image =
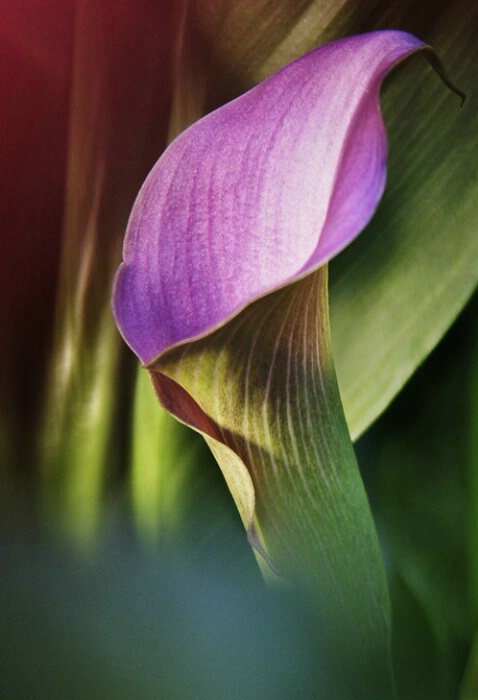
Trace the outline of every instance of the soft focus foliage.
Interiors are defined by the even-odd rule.
[[[33,548],[15,540],[3,547],[0,622],[5,633],[0,642],[2,665],[0,692],[4,698],[103,700],[108,697],[120,700],[179,700],[220,698],[226,700],[286,700],[298,693],[305,700],[314,700],[318,686],[330,697],[333,664],[307,614],[306,606],[287,592],[268,593],[247,568],[240,548],[205,553],[189,562],[167,547],[154,560],[142,557],[117,535],[104,544],[95,563],[88,566],[77,561],[54,540],[46,539]]]
[[[384,85],[383,103],[390,144],[388,190],[374,222],[354,245],[331,265],[331,308],[335,359],[349,424],[355,436],[368,428],[439,341],[475,289],[477,270],[477,57],[478,9],[472,0],[400,0],[238,0],[177,1],[5,0],[0,6],[1,189],[0,222],[3,245],[1,258],[0,493],[3,559],[9,574],[2,576],[2,684],[25,695],[28,678],[37,678],[31,697],[82,697],[124,692],[117,680],[127,678],[127,697],[145,697],[165,682],[146,643],[160,647],[161,631],[154,610],[170,609],[157,588],[178,588],[172,623],[185,632],[199,630],[192,656],[204,647],[204,629],[218,635],[217,651],[205,650],[205,697],[215,693],[232,629],[245,618],[263,639],[267,625],[254,606],[262,584],[253,578],[250,604],[236,598],[238,576],[226,577],[222,593],[231,616],[227,630],[193,592],[213,588],[227,568],[228,551],[252,577],[256,567],[217,469],[194,435],[168,427],[167,449],[185,448],[190,457],[170,493],[156,496],[176,517],[142,517],[154,511],[154,489],[132,496],[132,485],[160,464],[155,458],[164,418],[158,417],[140,463],[135,460],[133,401],[136,365],[116,334],[109,312],[109,286],[118,264],[127,216],[138,188],[168,140],[211,109],[240,94],[311,48],[342,36],[391,27],[413,33],[434,46],[454,80],[468,93],[462,110],[418,56]],[[390,575],[394,623],[394,657],[400,694],[405,699],[447,700],[458,696],[477,622],[478,484],[476,382],[478,362],[475,297],[442,344],[426,361],[395,404],[359,441],[359,457]],[[308,644],[287,617],[282,645],[258,657],[275,669],[302,656],[291,676],[319,697]],[[139,540],[162,549],[165,537],[192,542],[183,552],[188,573],[150,574],[155,564],[133,553]],[[255,697],[279,697],[280,688],[238,652],[249,628],[234,649],[247,666],[225,680]],[[96,574],[93,554],[111,528],[134,534],[124,547],[107,538],[109,548],[120,551],[114,562],[106,555]],[[476,651],[469,664],[460,700],[471,700],[477,681]],[[189,678],[182,637],[172,655],[182,678]],[[47,520],[64,544],[35,544]],[[204,559],[203,584],[197,584],[196,563]],[[102,639],[102,653],[87,656]],[[87,547],[78,560],[77,541]],[[63,669],[71,669],[65,691]],[[172,680],[164,687],[184,690]]]

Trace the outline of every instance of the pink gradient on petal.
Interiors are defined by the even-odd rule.
[[[411,35],[396,31],[383,31],[343,39],[316,50],[288,66],[246,94],[196,123],[175,140],[152,170],[138,196],[131,215],[124,250],[124,263],[117,276],[113,300],[115,319],[126,341],[145,365],[173,345],[203,335],[221,325],[255,299],[318,268],[345,247],[367,225],[383,193],[386,171],[386,139],[379,107],[379,92],[382,79],[399,61],[423,48],[425,44]]]

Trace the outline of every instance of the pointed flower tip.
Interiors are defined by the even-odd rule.
[[[378,100],[382,79],[402,59],[425,48],[424,43],[412,35],[397,31],[382,31],[343,39],[319,48],[286,67],[244,95],[197,122],[174,141],[157,163],[143,185],[131,215],[124,247],[124,263],[118,272],[113,297],[114,316],[123,336],[145,365],[174,345],[204,335],[223,324],[256,299],[317,269],[351,242],[369,221],[383,192],[386,169],[386,138]]]
[[[432,47],[426,46],[424,49],[424,54],[432,67],[439,76],[444,84],[461,99],[460,107],[463,107],[466,100],[466,94],[450,79],[444,66],[438,55],[435,52]]]

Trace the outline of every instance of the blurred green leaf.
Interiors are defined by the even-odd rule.
[[[423,598],[415,588],[402,578],[400,571],[393,569],[390,573],[390,584],[391,596],[396,613],[394,619],[392,647],[396,673],[397,686],[399,690],[399,698],[405,700],[450,700],[453,696],[450,692],[449,665],[447,655],[450,650],[447,634],[443,624],[437,624],[436,616],[432,616],[429,606],[424,605]]]
[[[469,298],[478,281],[478,98],[475,87],[478,82],[478,51],[475,38],[478,30],[478,7],[465,2],[451,2],[417,16],[417,33],[434,46],[455,81],[469,96],[462,110],[455,95],[446,90],[422,59],[414,58],[393,75],[383,89],[383,109],[389,133],[389,169],[388,184],[384,199],[369,227],[355,243],[331,264],[331,307],[332,333],[337,371],[345,412],[353,437],[360,435],[384,409],[440,339]],[[413,25],[413,18],[400,21],[410,3],[406,2],[396,10],[382,10],[389,20],[397,15],[396,27]],[[377,9],[374,20],[367,29],[383,25],[382,13]]]
[[[41,468],[40,492],[42,519],[51,526],[58,527],[67,535],[75,538],[81,546],[89,547],[96,539],[101,522],[107,514],[104,504],[104,496],[108,479],[114,471],[113,455],[118,459],[118,451],[112,451],[113,418],[116,414],[117,386],[115,381],[118,364],[119,345],[108,315],[99,328],[95,344],[85,349],[81,339],[73,333],[62,336],[65,358],[58,357],[52,384],[48,393],[49,403],[45,412],[40,450]],[[72,347],[66,347],[69,339]]]
[[[470,652],[467,665],[460,690],[458,700],[475,700],[478,696],[478,634],[477,634]]]
[[[192,463],[198,458],[197,444],[191,439],[195,435],[161,408],[154,393],[148,373],[142,369],[138,369],[133,410],[131,469],[131,484],[132,506],[138,532],[151,545],[177,532],[188,504],[186,483],[190,483]]]
[[[470,419],[469,423],[470,445],[469,474],[468,472],[470,496],[468,549],[469,566],[470,616],[475,629],[475,636],[473,645],[469,655],[458,700],[474,700],[478,695],[478,337],[476,325],[473,329],[473,351],[470,384],[469,383]]]
[[[470,494],[469,543],[470,589],[472,610],[474,623],[478,626],[478,334],[475,326],[473,330],[473,348],[474,352],[470,374],[469,393],[470,410],[469,431],[470,439],[469,472],[468,476],[470,489]]]
[[[470,304],[447,335],[389,409],[357,444],[360,464],[380,535],[391,588],[394,660],[398,687],[404,700],[449,700],[456,696],[475,630],[471,604],[476,591],[470,579],[469,519],[472,506],[472,491],[469,480],[470,458],[470,374],[476,363],[474,344],[469,339],[476,334],[476,317],[478,298],[475,294]]]

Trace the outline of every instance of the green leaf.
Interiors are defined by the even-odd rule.
[[[436,83],[430,69],[413,58],[384,89],[383,108],[390,139],[388,184],[382,204],[367,231],[332,264],[331,311],[334,352],[343,402],[352,437],[360,435],[384,409],[443,335],[469,298],[478,281],[478,169],[476,155],[478,144],[478,111],[473,93],[462,110],[455,96]],[[433,38],[434,44],[456,82],[469,92],[478,79],[475,29],[462,27],[460,42],[455,47],[440,33]],[[456,27],[451,16],[447,26]]]
[[[162,405],[205,436],[223,471],[253,544],[279,575],[298,584],[313,601],[325,634],[343,666],[345,686],[357,677],[363,685],[364,697],[386,697],[392,692],[388,657],[389,645],[389,605],[384,570],[375,529],[344,418],[332,363],[327,310],[327,268],[253,303],[224,326],[206,337],[169,350],[149,367]]]
[[[367,491],[370,496],[387,566],[392,601],[394,665],[400,698],[423,700],[448,700],[456,697],[465,662],[476,627],[472,606],[477,584],[470,577],[473,561],[476,556],[476,530],[470,541],[470,511],[473,507],[470,449],[470,394],[474,396],[474,382],[470,382],[470,372],[476,363],[475,344],[469,341],[476,333],[477,294],[444,339],[414,376],[390,408],[356,445]]]
[[[469,565],[471,604],[474,625],[478,625],[478,341],[478,336],[475,328],[473,364],[470,374],[470,385],[469,400],[470,404],[469,437],[470,446],[468,483],[470,491],[469,547]]]
[[[470,402],[470,446],[468,484],[470,497],[469,518],[469,534],[468,543],[469,569],[470,615],[475,632],[474,640],[465,669],[459,696],[459,700],[473,700],[478,694],[478,559],[478,347],[476,331],[476,326],[473,340],[474,348],[471,373],[469,398]]]
[[[151,547],[179,537],[190,514],[193,495],[199,490],[205,497],[198,474],[199,469],[203,471],[203,481],[207,481],[207,466],[201,453],[203,441],[159,406],[148,373],[139,368],[137,375],[133,412],[131,461],[131,494],[133,513],[137,530],[142,540]]]
[[[108,314],[98,329],[94,346],[86,348],[79,342],[75,353],[73,341],[70,349],[73,356],[68,358],[65,354],[63,363],[58,357],[52,384],[48,393],[41,442],[41,474],[40,491],[42,520],[60,529],[63,533],[77,541],[82,547],[89,548],[96,540],[98,529],[104,518],[104,498],[106,483],[112,472],[112,420],[115,415],[117,390],[115,379],[118,363],[119,345]],[[65,334],[63,350],[67,350],[67,340],[72,341],[76,336],[72,334]]]
[[[475,638],[473,646],[471,650],[467,665],[458,697],[458,700],[475,700],[478,695],[478,633]]]
[[[176,530],[181,510],[177,508],[176,495],[187,473],[188,450],[181,449],[184,427],[159,407],[147,373],[140,370],[137,375],[133,412],[131,468],[131,486],[132,506],[138,532],[147,541],[154,543],[162,536]]]

